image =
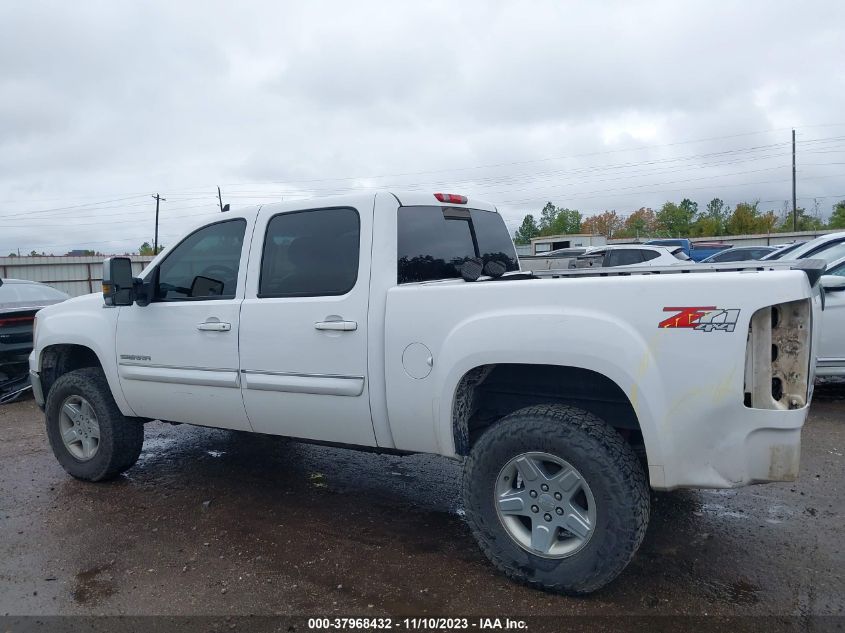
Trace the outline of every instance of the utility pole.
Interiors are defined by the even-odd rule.
[[[161,197],[158,193],[152,196],[156,201],[155,229],[154,240],[154,255],[158,255],[158,236],[159,214],[159,205],[160,201],[166,201],[166,199]]]
[[[795,130],[792,128],[792,196],[793,218],[793,231],[797,231],[797,216],[796,193],[796,151]]]

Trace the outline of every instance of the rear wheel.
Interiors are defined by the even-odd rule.
[[[54,454],[59,462],[68,473],[77,478],[90,481],[99,481],[111,478],[128,469],[137,461],[142,448],[144,431],[142,423],[122,415],[113,398],[106,378],[100,368],[84,368],[69,372],[60,377],[51,388],[46,401],[45,410],[47,433]]]
[[[563,593],[582,594],[597,590],[615,578],[630,561],[645,535],[649,512],[649,492],[645,475],[634,452],[617,432],[591,413],[565,405],[542,405],[516,411],[485,431],[473,447],[464,469],[464,498],[468,521],[481,548],[496,567],[512,578],[539,588]]]

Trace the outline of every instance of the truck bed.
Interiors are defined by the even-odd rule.
[[[734,272],[745,272],[775,270],[803,270],[813,287],[826,269],[826,262],[822,260],[807,259],[792,261],[754,261],[730,263],[696,264],[659,267],[652,266],[608,268],[557,269],[517,273],[504,277],[519,276],[524,278],[528,275],[538,278],[595,277],[612,277],[638,275],[694,274],[703,273]]]

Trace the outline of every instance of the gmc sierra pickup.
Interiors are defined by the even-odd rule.
[[[794,479],[798,472],[801,432],[812,392],[812,325],[819,301],[815,287],[823,266],[814,262],[522,272],[505,224],[494,206],[454,194],[381,193],[275,204],[224,214],[192,231],[160,255],[134,280],[126,257],[105,260],[103,292],[45,308],[38,313],[30,371],[35,398],[45,411],[47,435],[58,462],[74,477],[99,482],[129,469],[140,456],[146,421],[159,420],[278,435],[400,453],[426,452],[464,460],[465,516],[484,553],[507,576],[540,588],[576,594],[595,591],[616,577],[635,555],[649,519],[649,488],[729,487]]]

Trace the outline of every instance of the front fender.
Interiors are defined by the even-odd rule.
[[[41,373],[44,350],[54,345],[78,345],[91,349],[99,360],[116,403],[123,414],[129,416],[137,416],[126,401],[120,385],[114,348],[117,319],[119,308],[108,308],[103,305],[102,295],[94,294],[80,297],[43,309],[38,314],[38,324],[33,352],[30,357],[30,370]]]

